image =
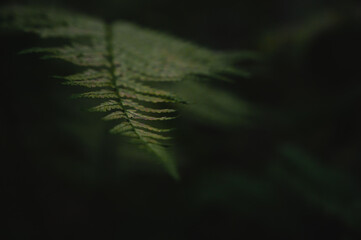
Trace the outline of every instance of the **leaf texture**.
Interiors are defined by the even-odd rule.
[[[116,22],[112,24],[107,24],[101,20],[83,15],[51,8],[14,6],[1,9],[2,27],[36,34],[43,38],[61,38],[68,39],[68,45],[51,48],[32,48],[23,53],[42,53],[47,58],[53,58],[60,59],[85,68],[85,71],[68,76],[62,77],[66,85],[86,87],[92,90],[77,95],[77,97],[98,99],[102,101],[98,106],[93,107],[91,111],[108,113],[103,119],[117,121],[117,125],[109,131],[115,134],[121,134],[130,138],[133,142],[141,145],[160,159],[174,177],[178,177],[174,162],[164,146],[168,144],[170,137],[165,135],[170,129],[159,128],[160,124],[153,127],[152,123],[174,119],[174,109],[169,106],[175,103],[186,103],[170,92],[149,86],[150,82],[175,82],[200,76],[217,77],[220,72],[233,72],[238,71],[232,67],[232,60],[225,55],[211,51],[178,39],[125,22]]]

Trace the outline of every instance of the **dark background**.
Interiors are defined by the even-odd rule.
[[[246,50],[255,52],[257,57],[239,64],[253,74],[249,79],[235,78],[233,83],[212,83],[213,98],[219,105],[215,107],[207,101],[198,109],[209,109],[201,114],[185,106],[181,117],[175,124],[177,128],[175,150],[182,179],[178,183],[167,175],[161,167],[145,159],[138,150],[125,145],[121,138],[108,134],[109,125],[100,120],[101,115],[86,112],[90,102],[69,99],[74,89],[64,86],[49,76],[75,72],[74,68],[63,62],[39,60],[38,56],[16,54],[21,50],[41,44],[40,40],[33,35],[1,34],[1,145],[3,149],[1,156],[1,216],[5,221],[1,226],[2,239],[28,239],[32,237],[50,239],[261,239],[273,237],[277,239],[361,239],[361,137],[360,119],[361,101],[360,65],[361,45],[361,5],[353,1],[316,1],[312,0],[264,1],[243,0],[203,1],[130,0],[74,1],[54,1],[6,1],[10,3],[45,3],[70,9],[102,18],[108,21],[123,19],[185,39],[215,50]]]

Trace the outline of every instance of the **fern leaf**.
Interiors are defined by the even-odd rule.
[[[130,99],[126,99],[123,101],[123,105],[132,109],[134,109],[142,112],[151,113],[172,113],[176,111],[173,109],[168,109],[164,108],[160,109],[156,109],[148,107],[146,107],[137,103]]]
[[[48,8],[36,8],[20,6],[14,6],[1,9],[0,16],[4,23],[3,27],[36,34],[43,38],[64,38],[69,40],[69,45],[50,48],[33,48],[22,53],[42,53],[47,58],[61,59],[78,66],[86,68],[84,72],[62,77],[67,85],[86,87],[94,90],[77,95],[77,97],[99,99],[104,102],[90,110],[109,113],[102,119],[118,121],[117,125],[109,131],[113,133],[121,134],[130,138],[158,157],[174,177],[178,176],[174,163],[165,146],[170,137],[162,135],[170,130],[152,126],[149,122],[170,120],[176,117],[170,116],[175,110],[171,108],[165,108],[157,104],[185,103],[181,99],[167,91],[146,85],[149,82],[173,82],[192,79],[196,76],[203,76],[214,77],[223,72],[238,71],[232,68],[232,59],[225,56],[164,34],[139,27],[130,23],[120,22],[108,24],[98,19],[70,12]]]
[[[175,117],[155,117],[142,114],[135,111],[128,111],[128,115],[130,119],[134,119],[150,121],[158,121],[171,120],[177,118]]]
[[[128,122],[121,122],[121,123],[117,125],[110,130],[111,133],[115,134],[122,133],[130,131],[134,130],[133,129],[132,125]]]
[[[107,112],[115,110],[124,110],[117,101],[111,100],[110,101],[104,102],[97,106],[90,109],[90,111],[99,112]]]
[[[103,99],[118,99],[118,94],[115,92],[111,90],[107,90],[103,89],[101,90],[89,92],[84,93],[76,95],[75,96],[79,98],[86,98]]]
[[[161,129],[154,127],[151,126],[134,120],[132,120],[132,125],[138,127],[136,128],[144,129],[150,131],[161,133],[164,132],[168,132],[172,130],[173,129]]]
[[[148,86],[146,86],[140,83],[138,83],[134,81],[129,81],[125,80],[123,81],[119,81],[118,86],[125,88],[127,88],[137,93],[144,94],[152,95],[162,97],[167,98],[171,100],[182,102],[182,100],[178,99],[175,95],[170,93],[166,91],[161,90],[152,88]]]
[[[123,112],[125,111],[116,111],[114,112],[113,112],[109,114],[104,117],[103,118],[103,119],[108,121],[109,120],[116,120],[123,119],[127,120],[128,118],[128,116]]]

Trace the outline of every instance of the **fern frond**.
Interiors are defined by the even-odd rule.
[[[176,118],[171,115],[176,110],[169,108],[169,104],[186,102],[170,92],[146,85],[147,82],[174,82],[192,78],[199,75],[212,77],[216,77],[220,72],[233,71],[231,58],[227,59],[223,54],[219,54],[184,41],[179,40],[164,34],[142,28],[129,23],[119,22],[108,24],[100,20],[79,14],[54,9],[13,6],[14,7],[2,8],[0,16],[4,23],[3,27],[34,33],[43,38],[63,38],[68,39],[69,45],[51,48],[34,48],[23,52],[26,53],[42,53],[47,58],[61,59],[76,65],[87,68],[84,72],[62,77],[67,85],[86,87],[93,90],[76,95],[82,98],[92,98],[104,101],[90,111],[109,113],[102,119],[119,121],[117,125],[111,129],[111,133],[121,134],[130,138],[154,154],[163,161],[172,175],[177,178],[175,165],[164,147],[171,137],[162,135],[170,130],[152,126],[149,122],[170,120]],[[167,109],[163,106],[157,107],[158,103],[167,104]]]

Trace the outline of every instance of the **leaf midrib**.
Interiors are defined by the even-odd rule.
[[[110,24],[105,24],[105,38],[106,44],[107,58],[110,67],[108,69],[111,77],[111,81],[114,88],[114,92],[118,98],[120,106],[123,110],[124,115],[126,116],[126,120],[132,128],[132,130],[148,150],[163,160],[167,168],[175,179],[179,179],[179,176],[173,164],[172,164],[161,156],[151,143],[147,142],[138,132],[136,128],[133,124],[127,110],[119,93],[119,86],[117,86],[117,77],[115,73],[116,68],[114,58],[114,48],[113,41],[114,43],[113,32],[113,26]]]
[[[114,91],[117,97],[118,97],[119,103],[121,106],[126,117],[126,121],[129,123],[132,128],[132,130],[145,145],[149,144],[139,135],[139,134],[136,130],[135,126],[132,123],[129,116],[127,111],[123,103],[122,98],[119,93],[119,85],[118,87],[116,83],[117,81],[117,77],[115,74],[115,70],[116,68],[114,60],[114,56],[113,35],[113,29],[112,25],[108,24],[105,24],[105,36],[107,55],[107,59],[109,62],[109,71],[111,78],[110,77],[113,87],[114,87]]]

